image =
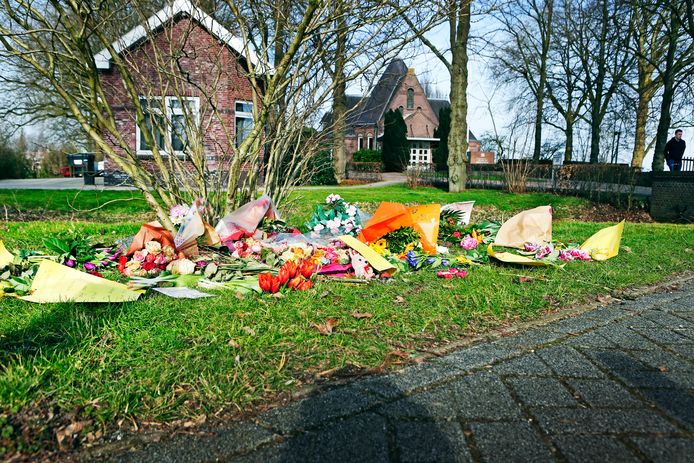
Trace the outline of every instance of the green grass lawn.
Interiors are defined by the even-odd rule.
[[[317,372],[344,367],[369,368],[379,366],[390,352],[397,349],[416,354],[416,349],[457,339],[498,325],[539,316],[545,311],[606,294],[615,294],[626,287],[659,282],[672,274],[693,268],[694,226],[654,224],[626,224],[620,256],[606,262],[571,262],[563,269],[512,267],[492,264],[474,268],[466,279],[441,280],[431,271],[400,275],[390,283],[351,284],[327,281],[306,292],[290,293],[278,299],[267,296],[238,298],[231,292],[221,292],[212,300],[183,301],[151,296],[126,304],[69,304],[35,305],[12,299],[0,301],[0,456],[3,446],[28,451],[55,441],[52,431],[68,418],[48,420],[46,411],[73,419],[92,420],[87,430],[109,425],[117,419],[166,422],[206,414],[244,409],[312,380]],[[507,216],[519,209],[550,203],[558,215],[570,216],[571,208],[582,207],[582,200],[546,195],[513,195],[479,190],[451,196],[437,190],[390,187],[379,189],[339,189],[345,199],[366,204],[386,200],[416,203],[473,199]],[[40,246],[42,238],[78,227],[83,233],[101,237],[106,241],[134,233],[140,223],[38,222],[0,222],[0,237],[11,248]],[[606,224],[559,220],[554,223],[554,239],[579,243]],[[309,204],[296,208],[291,223],[301,223],[314,205],[333,189],[298,191]],[[335,316],[339,322],[333,335],[323,336],[313,326]],[[349,312],[370,312],[372,318],[355,319]],[[517,284],[518,274],[534,277],[530,283]]]

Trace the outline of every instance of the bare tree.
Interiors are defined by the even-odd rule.
[[[511,2],[501,6],[495,16],[501,25],[502,42],[496,49],[494,59],[496,63],[497,77],[508,83],[521,83],[531,94],[534,100],[535,111],[533,161],[539,161],[542,143],[542,131],[548,72],[548,65],[553,34],[554,0],[525,0],[520,2]]]

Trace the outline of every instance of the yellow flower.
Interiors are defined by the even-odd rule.
[[[319,264],[321,260],[321,258],[325,256],[325,251],[322,249],[316,249],[312,255],[311,258],[311,262],[315,264]]]
[[[478,234],[476,230],[473,230],[471,236],[477,240],[478,244],[482,244],[482,243],[484,239],[484,234],[480,233]]]
[[[473,262],[469,259],[462,255],[461,255],[456,258],[457,263],[458,262],[464,264],[470,264],[470,266]]]
[[[382,256],[386,250],[387,246],[387,243],[385,239],[380,239],[370,244],[369,243],[369,247]]]

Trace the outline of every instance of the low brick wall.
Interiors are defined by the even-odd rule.
[[[650,215],[654,220],[665,222],[694,223],[694,172],[663,172],[661,173],[653,173]]]

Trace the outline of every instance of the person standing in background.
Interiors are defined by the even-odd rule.
[[[671,172],[677,172],[681,171],[682,161],[683,155],[687,144],[682,139],[682,130],[678,128],[675,132],[675,136],[667,142],[664,152],[664,156],[668,167]]]

